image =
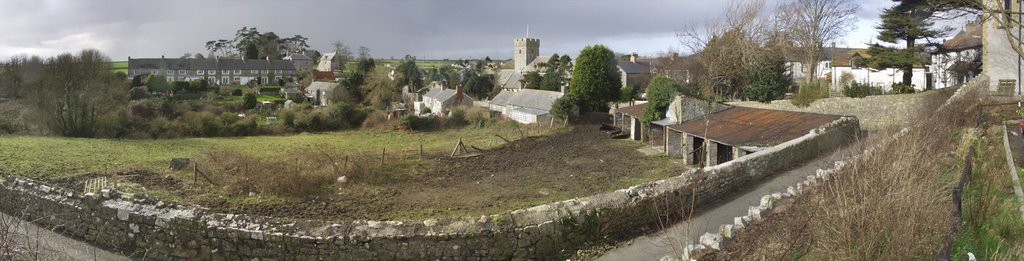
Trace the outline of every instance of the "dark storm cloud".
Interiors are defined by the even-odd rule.
[[[361,1],[196,1],[4,0],[0,0],[0,57],[23,53],[47,55],[87,48],[98,48],[117,60],[133,57],[178,56],[184,53],[206,53],[204,43],[209,40],[232,38],[235,31],[242,26],[255,27],[264,32],[272,31],[283,37],[298,34],[308,37],[313,48],[328,52],[333,41],[340,40],[352,46],[368,46],[376,57],[400,57],[406,54],[430,58],[476,58],[487,56],[506,58],[511,56],[512,38],[524,36],[529,25],[530,36],[541,38],[541,54],[562,53],[575,54],[587,44],[605,44],[619,52],[636,52],[651,54],[679,45],[674,33],[690,21],[721,14],[727,1],[676,0],[654,1],[571,0],[567,1],[535,0],[516,1],[474,0],[425,1],[421,0]],[[870,4],[889,1],[871,0]]]

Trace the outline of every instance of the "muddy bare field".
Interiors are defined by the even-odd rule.
[[[562,200],[610,191],[653,180],[669,177],[683,172],[683,166],[664,156],[646,157],[636,150],[645,145],[632,141],[611,139],[595,125],[582,125],[569,130],[548,136],[521,139],[499,148],[483,152],[470,151],[480,155],[473,157],[457,158],[438,156],[430,159],[414,160],[369,173],[365,177],[332,185],[330,194],[309,198],[265,197],[261,195],[246,197],[209,194],[195,195],[195,189],[189,189],[187,178],[142,171],[117,174],[122,179],[141,186],[148,192],[164,195],[208,207],[218,212],[272,216],[287,218],[334,220],[372,219],[376,220],[440,218],[450,216],[492,214]],[[82,189],[84,180],[95,177],[88,176],[62,182]]]

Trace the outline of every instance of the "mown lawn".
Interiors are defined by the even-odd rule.
[[[269,159],[291,153],[313,150],[346,154],[379,154],[384,147],[391,151],[417,148],[421,143],[426,151],[437,153],[449,152],[460,138],[468,144],[480,147],[497,146],[499,139],[493,134],[499,134],[510,139],[519,137],[517,129],[502,125],[483,128],[471,128],[417,133],[400,131],[366,130],[283,136],[266,136],[223,138],[195,138],[156,140],[123,140],[25,136],[0,136],[0,176],[15,175],[48,179],[62,178],[97,172],[106,173],[138,168],[157,171],[166,170],[171,158],[195,158],[206,152],[231,151]]]

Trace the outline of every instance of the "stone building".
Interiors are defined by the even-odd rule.
[[[620,73],[621,82],[623,88],[627,87],[631,87],[639,93],[645,92],[646,88],[652,77],[652,68],[650,62],[642,61],[638,60],[639,56],[635,53],[629,55],[629,61],[618,61],[618,69]]]
[[[538,58],[539,53],[540,39],[525,37],[527,38],[518,38],[514,39],[514,47],[515,51],[514,58],[514,70],[519,71],[523,71],[524,68]]]
[[[305,55],[301,54],[290,54],[282,59],[292,62],[297,71],[311,71],[313,68],[313,59]]]
[[[333,53],[326,53],[321,56],[318,64],[316,68],[317,71],[326,72],[331,72],[341,70],[343,65],[341,62],[341,57],[332,52]]]
[[[765,149],[805,135],[811,131],[838,120],[844,116],[739,107],[731,107],[707,116],[677,124],[666,125],[665,142],[668,155],[681,157],[687,165],[713,166]]]
[[[187,81],[204,79],[215,85],[238,84],[245,84],[254,81],[264,84],[277,82],[282,79],[290,79],[296,75],[295,65],[290,61],[281,60],[239,59],[227,59],[215,57],[211,59],[159,58],[147,58],[133,59],[129,56],[128,63],[128,76],[133,77],[143,75],[160,75],[166,77],[167,81]]]

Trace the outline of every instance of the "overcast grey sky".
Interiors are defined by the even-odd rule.
[[[299,34],[308,37],[313,48],[327,52],[332,42],[340,40],[352,46],[368,46],[375,57],[399,57],[409,54],[422,58],[509,58],[512,53],[512,39],[526,35],[528,25],[530,37],[541,38],[541,54],[555,53],[576,55],[587,44],[603,44],[620,53],[638,52],[649,56],[672,47],[682,50],[675,35],[689,21],[722,14],[727,1],[709,0],[517,0],[378,0],[344,1],[308,0],[295,1],[241,0],[204,1],[98,0],[0,0],[0,57],[24,54],[47,56],[89,48],[99,49],[115,60],[124,60],[128,57],[158,57],[163,54],[174,58],[186,53],[206,53],[204,43],[209,40],[232,38],[235,31],[243,26],[256,27],[262,32],[272,31],[283,37]],[[892,5],[891,0],[857,0],[860,7],[858,27],[839,46],[863,47],[874,38],[878,14],[882,8]],[[778,0],[769,0],[770,7]]]

